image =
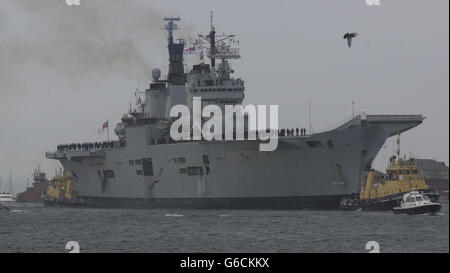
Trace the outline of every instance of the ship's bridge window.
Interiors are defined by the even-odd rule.
[[[416,201],[423,201],[422,197],[421,196],[417,196],[415,197]]]
[[[321,141],[306,141],[307,145],[311,148],[318,148],[323,146]]]
[[[144,176],[153,176],[153,169],[152,158],[145,158],[142,160],[143,164],[142,163],[143,172]]]
[[[141,160],[135,160],[135,164],[137,165],[141,165]]]
[[[109,178],[114,178],[114,171],[112,170],[105,170],[103,171],[104,177]]]
[[[209,159],[208,155],[203,155],[203,161],[205,165],[209,164]]]
[[[201,175],[202,177],[203,173],[203,168],[201,167],[188,167],[187,170],[189,176],[196,176]]]
[[[334,146],[331,140],[330,140],[328,141],[327,142],[327,147],[330,149],[334,149]]]
[[[187,160],[183,157],[179,157],[177,160],[178,163],[185,163],[186,161]]]

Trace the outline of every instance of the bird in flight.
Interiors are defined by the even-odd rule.
[[[343,39],[347,39],[348,46],[349,48],[351,47],[352,39],[353,38],[357,36],[359,34],[355,33],[346,33],[343,37]]]

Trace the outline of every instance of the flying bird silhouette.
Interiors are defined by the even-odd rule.
[[[347,33],[342,37],[345,39],[347,39],[348,46],[349,48],[351,47],[352,39],[353,38],[357,36],[359,34],[355,33]]]

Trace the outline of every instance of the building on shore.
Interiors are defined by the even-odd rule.
[[[449,185],[449,168],[444,162],[440,162],[432,159],[416,159],[416,163],[418,167],[419,171],[419,175],[422,176],[430,187],[438,191],[440,196],[440,200],[448,200],[449,194],[448,195]]]

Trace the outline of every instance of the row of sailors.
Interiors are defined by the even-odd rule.
[[[83,143],[77,143],[58,145],[57,147],[57,151],[65,151],[82,150],[97,149],[114,148],[116,143],[115,141],[103,141],[105,142]],[[289,129],[284,129],[278,130],[278,135],[281,136],[306,136],[306,129],[304,128],[296,128],[295,131],[292,127],[291,129],[287,128]],[[120,148],[126,145],[123,143],[119,143]]]
[[[97,149],[114,148],[115,146],[115,142],[113,141],[103,141],[105,142],[85,143],[77,143],[58,145],[57,148],[58,151],[65,151],[82,150]]]
[[[282,129],[278,131],[278,135],[281,136],[306,136],[306,129],[304,128],[296,128],[294,131],[294,128],[289,129],[289,128],[285,129]]]

